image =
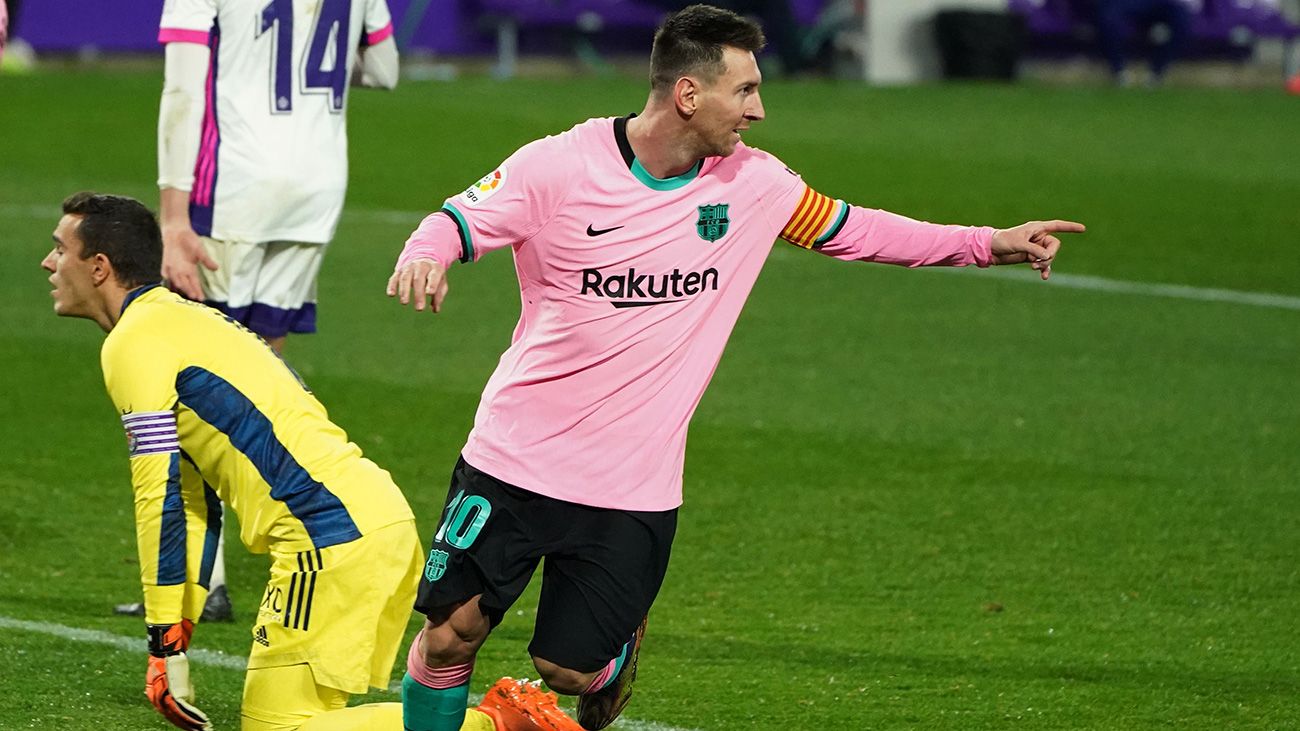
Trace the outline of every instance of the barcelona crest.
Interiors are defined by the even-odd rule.
[[[699,217],[696,223],[697,231],[701,238],[711,243],[717,241],[727,233],[729,224],[728,212],[729,204],[710,205],[698,206]]]
[[[447,561],[449,554],[445,551],[437,549],[433,549],[430,553],[425,569],[425,577],[430,582],[436,582],[443,576],[447,567]]]

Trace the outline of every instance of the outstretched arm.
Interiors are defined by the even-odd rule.
[[[1066,221],[1037,221],[1006,229],[932,224],[885,211],[859,207],[824,196],[807,187],[799,204],[781,234],[781,239],[840,259],[877,262],[907,266],[981,266],[1028,263],[1046,280],[1061,243],[1057,233],[1080,233],[1085,230],[1082,224]]]

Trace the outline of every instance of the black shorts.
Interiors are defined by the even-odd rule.
[[[481,594],[480,605],[495,626],[527,586],[540,560],[545,559],[536,623],[529,650],[532,655],[578,672],[596,672],[617,655],[646,615],[664,580],[676,527],[677,511],[643,512],[595,508],[536,494],[503,482],[468,465],[462,458],[456,465],[444,509],[420,583],[415,608],[426,615]]]

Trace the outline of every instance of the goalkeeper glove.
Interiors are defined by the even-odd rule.
[[[171,723],[179,728],[191,731],[208,731],[212,728],[206,715],[194,706],[194,689],[190,681],[187,653],[194,626],[192,621],[184,618],[180,623],[168,625],[147,625],[150,655],[147,669],[145,693],[156,709]]]

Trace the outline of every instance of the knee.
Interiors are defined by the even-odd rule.
[[[566,695],[579,695],[588,688],[597,673],[584,673],[563,667],[539,657],[533,657],[534,666],[547,686],[558,693]]]

